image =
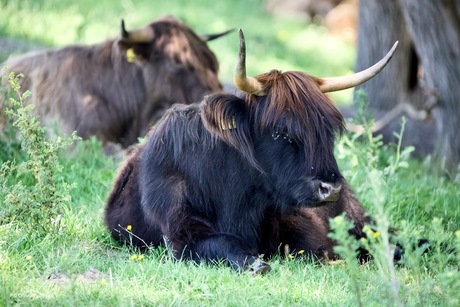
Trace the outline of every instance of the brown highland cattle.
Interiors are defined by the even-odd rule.
[[[84,139],[94,135],[105,144],[118,143],[124,148],[137,142],[138,137],[145,135],[151,125],[174,103],[179,102],[188,104],[202,99],[205,94],[220,91],[222,87],[218,79],[218,62],[214,54],[205,43],[229,32],[199,37],[186,25],[175,18],[168,16],[157,20],[143,28],[130,31],[126,30],[123,20],[121,26],[121,37],[98,44],[86,46],[80,45],[73,45],[54,50],[33,52],[9,59],[1,66],[7,66],[12,72],[25,74],[21,85],[23,90],[31,89],[31,103],[35,104],[35,110],[46,127],[56,125],[59,132],[69,134],[75,131]]]

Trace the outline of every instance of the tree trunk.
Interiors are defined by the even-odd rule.
[[[432,121],[408,120],[404,137],[406,145],[414,145],[421,155],[433,151],[438,158],[445,159],[447,170],[453,170],[460,162],[460,123],[460,0],[361,0],[360,5],[358,32],[358,56],[356,70],[360,70],[370,66],[380,59],[397,39],[400,43],[394,57],[387,67],[377,76],[360,87],[367,92],[371,114],[377,118],[387,111],[402,103],[408,104],[416,110],[432,111]],[[392,131],[398,130],[397,120],[382,131],[385,140],[391,140]]]
[[[358,57],[355,70],[359,71],[373,65],[385,55],[394,43],[395,41],[399,41],[398,49],[390,62],[384,70],[375,77],[357,88],[365,90],[368,98],[371,109],[390,110],[401,101],[407,100],[412,87],[410,83],[411,72],[408,63],[410,63],[412,55],[411,51],[412,43],[410,37],[407,32],[405,24],[397,1],[391,0],[384,1],[378,0],[362,0],[359,4],[358,51]]]
[[[460,45],[460,3],[456,0],[443,0],[439,1],[427,0],[400,0],[402,9],[409,33],[413,37],[415,48],[423,68],[424,87],[438,96],[439,101],[438,106],[433,110],[437,129],[437,140],[436,153],[441,159],[445,159],[447,169],[452,169],[460,163]]]

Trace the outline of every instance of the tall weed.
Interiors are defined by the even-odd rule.
[[[4,67],[5,76],[13,92],[18,97],[9,99],[9,106],[5,110],[5,114],[10,118],[15,129],[15,135],[9,137],[17,137],[19,145],[23,155],[20,160],[13,159],[5,162],[0,166],[0,198],[2,202],[0,220],[1,225],[11,223],[20,227],[26,241],[32,241],[50,235],[56,237],[65,225],[61,215],[64,207],[70,203],[70,191],[73,186],[64,182],[62,174],[63,168],[59,160],[59,152],[67,147],[78,138],[74,133],[71,137],[51,139],[47,138],[44,130],[40,125],[38,118],[32,114],[33,104],[27,104],[26,100],[30,94],[29,90],[21,94],[19,81],[21,76],[17,76]]]
[[[368,225],[363,229],[366,236],[358,241],[348,235],[349,226],[342,215],[331,220],[331,236],[339,243],[335,251],[346,260],[350,278],[355,285],[355,295],[361,305],[361,284],[355,280],[359,274],[356,256],[358,247],[366,249],[372,257],[372,265],[380,274],[381,289],[386,293],[380,297],[386,300],[386,305],[399,306],[406,302],[408,294],[398,266],[402,265],[404,269],[411,272],[410,281],[419,285],[418,305],[433,300],[429,296],[439,297],[439,291],[449,294],[459,285],[456,281],[460,276],[458,270],[452,269],[460,264],[455,256],[460,250],[455,251],[453,234],[444,229],[448,226],[439,218],[433,217],[431,224],[426,225],[421,221],[417,226],[417,216],[412,216],[413,222],[400,221],[396,230],[394,217],[396,212],[405,211],[410,212],[409,207],[418,214],[424,213],[419,204],[411,199],[416,197],[417,190],[425,187],[407,185],[414,191],[401,189],[401,184],[408,179],[416,179],[410,177],[410,155],[414,148],[410,147],[402,148],[402,139],[404,135],[405,119],[403,118],[400,131],[393,134],[399,142],[392,147],[383,144],[380,136],[375,136],[371,130],[373,120],[364,116],[368,104],[364,92],[358,92],[358,98],[361,112],[357,122],[365,127],[363,134],[346,134],[337,145],[337,157],[347,165],[345,177],[350,178],[373,221],[373,225]],[[442,281],[426,278],[430,270],[445,277]],[[394,262],[395,249],[403,249],[402,259],[396,266]],[[446,295],[446,299],[454,302],[458,301],[457,296]],[[423,238],[428,239],[429,244],[421,244]],[[437,284],[437,290],[433,289],[433,284]]]
[[[338,146],[340,159],[350,160],[360,172],[365,171],[359,175],[363,179],[360,194],[365,193],[367,197],[373,200],[370,212],[373,224],[365,226],[364,231],[367,237],[352,243],[355,239],[349,237],[348,230],[352,225],[347,226],[342,215],[331,220],[331,236],[339,243],[335,250],[347,261],[352,278],[357,274],[357,266],[356,249],[365,248],[370,254],[384,282],[382,286],[387,293],[388,304],[397,306],[401,305],[399,294],[399,285],[397,280],[393,261],[394,249],[390,242],[391,227],[389,217],[389,212],[393,207],[388,197],[394,177],[400,168],[407,168],[409,156],[413,148],[407,148],[401,152],[401,142],[404,130],[405,121],[403,120],[400,133],[394,133],[399,141],[395,152],[385,159],[381,153],[384,145],[380,136],[374,136],[372,130],[373,120],[364,116],[368,103],[365,95],[362,91],[358,93],[359,110],[358,121],[364,128],[364,134],[345,135]],[[355,289],[358,300],[361,305],[359,289]],[[362,146],[357,146],[359,142]]]

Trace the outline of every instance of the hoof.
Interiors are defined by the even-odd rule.
[[[271,268],[269,264],[263,261],[259,260],[257,260],[251,267],[250,269],[249,267],[248,273],[252,275],[263,275],[271,271]]]

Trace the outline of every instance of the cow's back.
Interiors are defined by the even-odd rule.
[[[140,104],[146,100],[145,87],[140,69],[134,65],[125,61],[119,54],[114,54],[112,40],[105,43],[90,46],[74,45],[54,50],[35,52],[11,58],[4,63],[10,71],[24,75],[21,81],[21,91],[30,90],[32,94],[29,102],[35,105],[34,112],[39,115],[43,124],[49,127],[54,127],[65,134],[69,134],[75,131],[84,139],[94,135],[104,142],[114,142],[129,145],[137,141],[137,137],[141,135],[139,127],[146,124],[139,123]]]

